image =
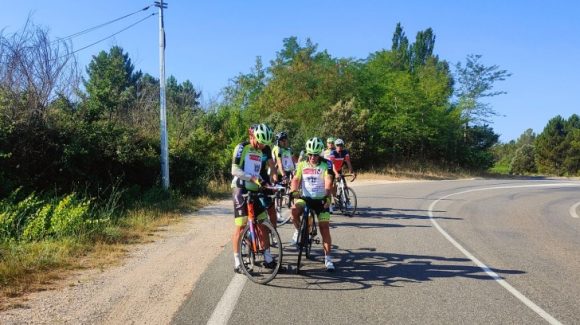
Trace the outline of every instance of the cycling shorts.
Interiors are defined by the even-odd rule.
[[[325,205],[324,199],[309,199],[309,208],[313,210],[317,216],[318,220],[319,223],[324,222],[329,222],[330,220],[330,213],[328,208],[324,208],[324,203]],[[301,198],[302,199],[296,199],[295,201],[295,205],[304,208],[306,204],[305,200]]]
[[[247,203],[243,195],[247,193],[247,189],[235,187],[232,194],[234,206],[234,210],[235,226],[246,226],[248,218],[248,214]],[[267,218],[266,208],[264,206],[261,202],[256,202],[258,203],[254,203],[254,212],[257,216],[257,220],[262,221]]]

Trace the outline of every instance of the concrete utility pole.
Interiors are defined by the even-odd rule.
[[[159,47],[160,69],[160,116],[161,150],[161,167],[162,185],[165,190],[169,190],[169,173],[168,150],[168,141],[167,130],[166,115],[165,72],[165,37],[163,15],[163,9],[167,9],[167,4],[161,0],[159,1],[155,1],[155,6],[159,8]]]

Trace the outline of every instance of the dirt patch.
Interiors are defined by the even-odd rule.
[[[105,269],[96,269],[79,271],[54,285],[55,289],[32,293],[18,299],[11,304],[13,308],[0,313],[0,324],[55,324],[94,324],[98,323],[117,324],[159,324],[168,323],[207,266],[219,253],[228,242],[233,228],[231,201],[225,200],[184,217],[183,221],[166,227],[167,231],[157,232],[157,238],[154,242],[131,247],[127,257],[122,264]]]

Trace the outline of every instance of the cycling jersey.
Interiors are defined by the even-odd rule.
[[[234,177],[231,184],[232,188],[239,187],[254,191],[258,191],[259,186],[249,180],[254,176],[259,178],[262,165],[262,151],[254,148],[249,142],[244,142],[237,145],[233,151],[232,166],[231,172]]]
[[[294,163],[292,157],[292,150],[289,148],[283,148],[276,145],[272,151],[272,156],[276,164],[277,164],[277,160],[279,157],[282,163],[282,167],[285,172],[290,172],[294,170],[295,168]]]
[[[332,166],[330,162],[321,158],[318,165],[312,166],[307,162],[300,162],[297,167],[295,175],[301,182],[301,195],[304,197],[319,199],[326,197],[325,186],[325,177],[332,174]]]
[[[350,163],[350,158],[348,150],[344,149],[339,153],[335,148],[330,154],[330,159],[334,165],[337,171],[340,172],[344,161],[349,161]]]
[[[330,160],[330,158],[331,152],[335,149],[325,149],[323,152],[323,156],[326,160]]]

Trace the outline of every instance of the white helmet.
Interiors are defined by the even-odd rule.
[[[344,141],[341,139],[339,138],[335,140],[334,143],[337,146],[344,146]]]

